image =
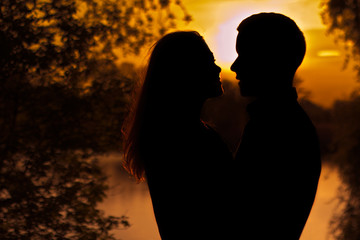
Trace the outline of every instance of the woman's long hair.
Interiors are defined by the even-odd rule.
[[[157,141],[163,133],[165,133],[160,130],[166,128],[174,118],[181,105],[184,105],[184,101],[192,101],[195,94],[193,88],[189,88],[189,76],[193,73],[196,68],[197,63],[196,54],[208,48],[202,36],[198,33],[193,31],[185,32],[181,31],[168,34],[159,40],[154,46],[149,60],[148,65],[141,90],[137,95],[133,110],[130,113],[128,118],[125,122],[123,129],[125,143],[124,150],[124,168],[139,181],[145,180],[145,166],[146,157],[142,155],[144,148],[148,148],[149,144],[155,145],[153,141]]]

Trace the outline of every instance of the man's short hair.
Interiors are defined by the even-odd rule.
[[[295,72],[302,62],[306,51],[306,45],[304,36],[302,32],[294,21],[288,17],[277,13],[258,13],[260,14],[255,14],[247,18],[241,22],[237,29],[239,32],[239,36],[246,39],[244,44],[250,44],[258,49],[260,54],[270,55],[273,60],[273,64],[281,63],[287,67],[289,71]]]

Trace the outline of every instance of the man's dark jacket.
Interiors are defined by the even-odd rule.
[[[248,236],[248,239],[299,239],[308,217],[314,201],[321,169],[319,143],[315,128],[307,115],[297,101],[297,94],[294,88],[279,96],[266,99],[259,99],[248,105],[248,111],[250,119],[244,130],[243,136],[235,158],[236,170],[235,176],[238,189],[237,202],[238,209],[237,214],[240,219],[240,236]]]

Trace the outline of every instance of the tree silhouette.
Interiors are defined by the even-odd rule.
[[[339,190],[338,199],[340,203],[338,211],[334,215],[330,227],[331,232],[335,239],[341,239],[353,240],[360,238],[360,187],[360,124],[360,100],[359,93],[355,91],[351,99],[346,101],[337,101],[334,105],[332,111],[334,126],[333,147],[335,151],[333,155],[332,160],[339,169],[340,177],[343,183]],[[329,32],[335,36],[337,41],[343,43],[345,48],[348,52],[345,62],[345,66],[351,57],[354,61],[358,79],[360,81],[360,2],[356,0],[345,1],[341,0],[327,0],[322,2],[322,15],[323,21],[327,26]]]
[[[355,69],[357,73],[359,80],[360,78],[360,2],[357,0],[322,0],[321,5],[322,10],[321,14],[323,22],[327,27],[328,32],[334,36],[337,42],[343,43],[345,50],[347,50],[347,53],[344,66],[346,67],[351,57],[354,59],[355,65]]]
[[[337,101],[334,106],[333,111],[333,117],[335,122],[334,141],[335,152],[333,158],[338,167],[341,179],[343,183],[339,190],[338,199],[340,204],[338,210],[334,215],[331,224],[331,232],[335,239],[347,239],[351,240],[360,238],[360,233],[359,229],[360,225],[360,180],[359,176],[360,172],[360,103],[360,96],[354,96],[351,100],[345,101]]]
[[[85,76],[93,59],[116,59],[114,51],[118,46],[123,53],[138,53],[141,47],[148,43],[153,41],[171,27],[175,27],[176,19],[171,9],[172,5],[170,1],[162,0],[157,1],[143,0],[134,1],[118,0],[67,0],[63,1],[51,0],[3,0],[0,4],[1,13],[0,18],[0,51],[1,55],[0,74],[3,79],[14,77],[31,79],[33,83],[41,84],[55,82],[64,82],[74,87],[86,80]],[[175,3],[181,7],[185,14],[184,21],[190,21],[191,19],[183,7],[180,0]]]
[[[191,20],[180,2],[142,0],[137,1],[113,0],[1,0],[0,6],[0,239],[114,239],[110,231],[118,226],[128,227],[127,217],[118,217],[106,216],[97,208],[97,204],[105,197],[106,177],[99,166],[97,158],[100,154],[112,151],[119,151],[121,144],[121,125],[126,114],[130,91],[135,79],[134,66],[127,64],[119,68],[115,63],[117,50],[124,54],[137,54],[142,46],[154,40],[175,24],[178,18],[173,12],[173,8],[177,6],[183,9],[185,22]]]

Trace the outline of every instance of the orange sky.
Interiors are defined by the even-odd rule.
[[[359,85],[356,81],[355,75],[350,65],[344,72],[342,68],[344,60],[343,47],[335,45],[333,37],[325,35],[326,29],[322,22],[319,14],[320,10],[320,0],[192,0],[182,0],[193,20],[189,25],[179,24],[179,30],[196,30],[203,35],[210,48],[214,53],[217,63],[223,68],[222,77],[236,81],[235,76],[231,73],[229,68],[236,56],[235,45],[237,33],[236,29],[241,20],[255,13],[265,11],[282,13],[294,19],[304,33],[307,43],[307,52],[303,63],[298,71],[298,75],[303,81],[302,86],[311,92],[311,100],[326,107],[330,107],[335,99],[346,99]],[[323,240],[328,239],[328,224],[337,201],[330,201],[335,197],[336,191],[340,181],[335,173],[325,167],[323,170],[315,202],[309,219],[300,240]],[[139,212],[139,219],[145,223],[138,223],[132,229],[120,234],[131,239],[131,236],[140,236],[132,239],[145,239],[141,236],[142,230],[149,240],[150,233],[154,234],[154,239],[159,239],[151,207],[150,199],[145,205],[142,197],[139,201],[141,206],[146,206],[148,215],[140,211],[138,207],[134,208]],[[145,64],[149,52],[145,50],[139,62]],[[112,206],[115,208],[120,206],[116,200]],[[129,213],[131,217],[137,213]],[[107,206],[108,210],[112,208]]]
[[[231,73],[229,67],[236,57],[235,45],[237,33],[236,29],[241,20],[255,13],[262,12],[278,12],[286,15],[293,19],[304,33],[307,44],[307,50],[305,58],[297,73],[299,77],[303,80],[302,87],[311,91],[310,100],[329,108],[336,99],[346,99],[359,85],[356,81],[355,73],[350,65],[345,71],[343,67],[345,54],[342,47],[335,44],[333,36],[326,35],[326,28],[322,23],[320,15],[320,0],[224,0],[220,1],[214,0],[182,0],[194,20],[188,26],[180,26],[184,30],[197,30],[203,35],[219,64],[223,69],[222,74],[223,78],[229,78],[235,81],[235,74]],[[325,183],[326,176],[323,176],[319,186],[319,190],[309,219],[300,240],[323,240],[328,239],[328,224],[333,212],[335,202],[329,206],[330,201],[335,195],[338,181]]]
[[[342,70],[344,58],[344,53],[341,46],[337,46],[334,42],[333,37],[325,34],[326,30],[322,22],[319,14],[320,10],[320,0],[224,0],[220,1],[214,0],[183,0],[184,4],[194,20],[188,25],[179,25],[180,29],[185,30],[197,30],[203,35],[210,48],[214,53],[217,62],[223,69],[222,76],[228,78],[235,80],[234,74],[231,74],[229,68],[232,62],[236,57],[235,45],[236,39],[236,29],[241,20],[248,16],[261,11],[282,13],[294,19],[304,33],[307,43],[307,52],[303,63],[298,72],[298,76],[304,80],[302,87],[312,92],[311,99],[315,102],[327,107],[331,106],[334,100],[347,98],[350,94],[358,85],[352,67]]]

